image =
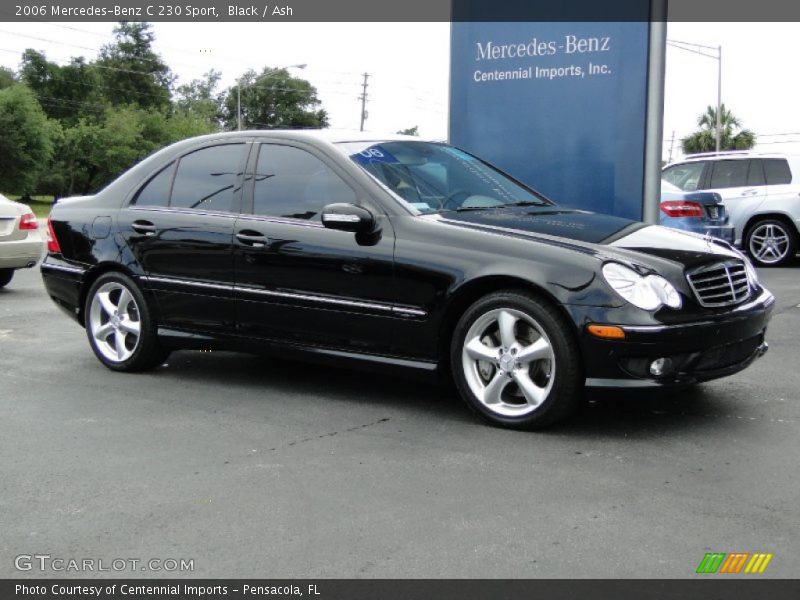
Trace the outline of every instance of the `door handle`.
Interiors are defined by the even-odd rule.
[[[156,226],[152,222],[144,220],[137,220],[132,223],[132,229],[138,233],[148,236],[153,236],[156,232]]]
[[[758,194],[758,190],[754,189],[747,189],[749,190],[745,190],[740,194],[743,196],[751,196],[756,195]]]
[[[236,233],[236,238],[243,244],[257,248],[262,248],[266,246],[268,239],[266,236],[256,231],[248,230],[244,230]]]

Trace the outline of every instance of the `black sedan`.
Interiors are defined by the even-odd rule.
[[[477,157],[448,145],[399,136],[341,135],[317,131],[254,131],[212,135],[179,142],[142,161],[94,196],[63,200],[54,207],[48,226],[48,255],[41,268],[49,296],[86,329],[93,352],[106,367],[119,371],[140,371],[157,366],[174,349],[228,349],[416,372],[451,378],[468,406],[490,423],[519,428],[541,427],[565,417],[577,406],[585,386],[628,387],[683,385],[721,377],[741,370],[766,351],[765,332],[774,301],[742,253],[723,241],[610,216],[562,208]]]

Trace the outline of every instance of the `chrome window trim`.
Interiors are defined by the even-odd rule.
[[[280,217],[264,215],[257,215],[249,213],[237,215],[239,219],[263,222],[311,227],[320,228],[325,228],[321,222],[306,220],[308,219],[299,219],[287,217]]]

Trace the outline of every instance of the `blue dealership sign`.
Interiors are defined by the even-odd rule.
[[[451,37],[450,142],[490,161],[560,204],[637,219],[642,219],[645,172],[645,152],[648,93],[649,22],[453,22]]]

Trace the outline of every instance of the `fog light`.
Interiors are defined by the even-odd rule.
[[[650,363],[649,370],[652,375],[658,377],[663,375],[668,372],[672,369],[672,361],[668,358],[659,358]]]

